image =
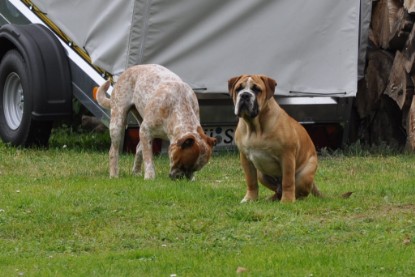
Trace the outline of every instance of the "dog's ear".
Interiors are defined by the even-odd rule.
[[[242,76],[243,75],[239,76],[233,77],[228,80],[228,91],[231,96],[232,96],[233,90],[234,87],[237,82]]]
[[[216,138],[211,137],[207,136],[207,140],[209,145],[212,146],[216,146],[217,140]]]
[[[212,147],[216,145],[217,141],[217,139],[206,135],[201,127],[199,126],[197,129],[198,134],[206,141],[208,145]]]
[[[273,79],[264,75],[262,75],[260,76],[266,86],[267,90],[267,99],[268,99],[274,96],[275,89],[277,85],[277,82]]]
[[[182,149],[184,149],[189,148],[193,146],[195,142],[195,138],[194,135],[190,134],[187,135],[181,138],[177,141],[177,146],[178,146]]]

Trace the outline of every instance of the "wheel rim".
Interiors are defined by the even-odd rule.
[[[13,72],[7,76],[4,88],[3,96],[3,100],[4,112],[5,118],[8,125],[12,130],[16,130],[20,126],[22,119],[23,115],[24,103],[24,97],[23,90],[19,75]]]

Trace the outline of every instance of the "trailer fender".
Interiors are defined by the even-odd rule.
[[[22,56],[25,63],[28,77],[28,88],[31,92],[24,96],[30,98],[32,105],[31,114],[33,119],[51,121],[72,115],[72,93],[70,71],[68,58],[64,49],[55,35],[43,25],[37,24],[20,25],[6,24],[0,28],[0,60],[10,49],[16,49]]]

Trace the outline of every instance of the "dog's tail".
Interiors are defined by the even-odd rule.
[[[312,186],[311,194],[316,197],[323,198],[325,198],[321,192],[320,192],[314,182],[313,184],[313,188]],[[350,196],[354,193],[349,191],[350,192],[343,193],[341,196],[341,198],[346,199],[350,198]]]
[[[96,97],[95,97],[99,105],[103,107],[103,108],[110,109],[111,107],[111,103],[110,99],[106,97],[106,92],[109,88],[110,84],[110,80],[107,80],[106,82],[99,87],[96,93]]]

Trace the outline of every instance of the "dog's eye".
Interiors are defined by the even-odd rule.
[[[244,86],[240,85],[234,90],[237,92],[241,91],[243,88],[243,87]]]
[[[252,91],[256,94],[260,93],[261,92],[261,88],[255,85],[252,87]]]

